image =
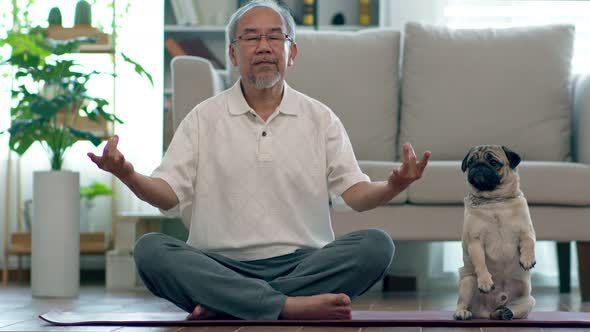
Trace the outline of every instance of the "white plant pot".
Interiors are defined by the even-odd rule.
[[[68,171],[43,171],[34,173],[33,190],[32,252],[31,257],[31,280],[32,296],[37,297],[75,297],[79,295],[80,223],[80,208],[79,173]]]

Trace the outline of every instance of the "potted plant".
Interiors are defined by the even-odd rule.
[[[61,42],[52,41],[44,37],[42,30],[33,30],[32,33],[10,32],[5,40],[0,40],[0,46],[7,44],[12,47],[12,56],[7,61],[14,67],[16,88],[13,92],[13,99],[17,102],[11,111],[11,124],[7,131],[10,135],[9,144],[12,150],[22,155],[36,142],[41,143],[47,152],[52,170],[61,170],[66,151],[77,142],[81,140],[88,140],[96,146],[103,141],[96,133],[77,126],[82,119],[97,123],[114,122],[123,123],[120,119],[103,109],[109,103],[105,99],[89,95],[86,86],[93,76],[103,74],[95,71],[82,72],[74,60],[60,59],[59,56],[75,52],[83,40],[77,39]],[[53,61],[46,59],[51,56],[58,56]]]
[[[99,97],[91,96],[87,90],[87,84],[95,75],[113,75],[94,71],[86,72],[73,60],[59,57],[77,52],[82,42],[89,42],[92,38],[78,38],[65,41],[56,41],[46,38],[42,29],[33,29],[29,32],[9,32],[7,38],[0,41],[0,48],[8,43],[12,48],[12,56],[6,61],[15,67],[16,88],[12,93],[17,105],[11,109],[11,126],[6,130],[10,134],[9,145],[12,150],[22,155],[36,142],[41,143],[47,151],[52,170],[61,170],[66,151],[78,141],[87,140],[97,146],[102,142],[102,138],[90,128],[79,127],[80,122],[88,124],[93,122],[97,124],[123,123],[118,117],[105,111],[108,101]],[[130,62],[151,81],[151,76],[139,65],[128,58],[124,57],[126,61]]]
[[[80,232],[88,231],[92,231],[92,227],[90,227],[90,223],[89,219],[90,211],[95,205],[94,199],[99,196],[108,196],[112,195],[112,190],[105,184],[97,181],[93,181],[90,185],[86,186],[80,188],[81,203]]]
[[[0,64],[10,64],[13,69],[13,103],[10,127],[6,130],[10,135],[9,148],[22,156],[34,143],[40,143],[47,152],[52,171],[35,172],[33,182],[33,220],[32,227],[31,282],[33,296],[76,296],[79,288],[79,246],[80,208],[79,173],[62,170],[65,154],[77,141],[86,140],[98,147],[107,133],[94,130],[122,122],[117,116],[106,111],[108,100],[90,94],[87,87],[88,82],[98,75],[114,75],[86,69],[72,59],[71,54],[78,52],[82,44],[95,42],[96,38],[77,37],[65,40],[54,40],[48,37],[47,30],[39,27],[28,27],[26,17],[23,21],[16,20],[13,28],[5,34],[4,39],[0,34],[0,48],[8,45],[11,49],[9,59],[0,59]],[[123,60],[135,66],[135,71],[151,80],[151,76],[136,62],[121,54]],[[19,8],[13,2],[15,19],[19,17]],[[52,250],[56,243],[60,244],[59,250]],[[20,10],[27,14],[28,7]],[[55,272],[68,278],[58,277]]]

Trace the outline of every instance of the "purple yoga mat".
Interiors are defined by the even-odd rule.
[[[559,311],[541,312],[532,312],[527,319],[506,321],[477,319],[465,321],[457,321],[452,318],[453,311],[353,311],[353,319],[348,321],[332,320],[198,320],[188,321],[184,319],[187,315],[183,312],[129,313],[88,313],[64,312],[55,310],[39,316],[42,319],[54,325],[65,326],[89,325],[130,326],[211,326],[215,325],[228,326],[264,325],[327,326],[419,326],[426,327],[511,326],[546,327],[590,327],[590,312],[565,312]]]

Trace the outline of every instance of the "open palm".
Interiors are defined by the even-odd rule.
[[[101,169],[111,173],[121,179],[122,179],[134,172],[134,166],[128,161],[126,161],[124,155],[116,148],[119,140],[117,134],[108,140],[106,146],[104,147],[102,156],[98,156],[90,152],[87,154],[92,161]]]
[[[403,190],[409,186],[413,182],[422,177],[425,168],[431,155],[430,151],[424,152],[422,159],[418,161],[415,153],[410,143],[405,143],[402,147],[402,165],[397,168],[393,169],[389,177],[388,182],[391,187],[399,190]]]

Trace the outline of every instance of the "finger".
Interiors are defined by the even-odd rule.
[[[115,149],[117,149],[117,144],[118,146],[119,139],[118,135],[115,135],[112,137],[113,143],[112,147]]]
[[[107,141],[107,144],[105,148],[105,152],[112,156],[114,156],[116,151],[117,151],[118,140],[118,136],[116,135],[112,137]]]
[[[93,162],[98,166],[100,166],[101,162],[102,162],[102,158],[98,156],[97,156],[91,152],[90,151],[87,155],[91,160]]]
[[[422,159],[418,164],[418,167],[421,172],[424,170],[427,164],[429,159],[430,159],[431,153],[430,151],[425,151],[427,152],[424,152]]]
[[[408,143],[404,143],[402,146],[402,162],[405,163],[409,160],[409,147]]]
[[[410,143],[405,143],[404,146],[404,152],[405,160],[403,161],[402,168],[404,170],[404,174],[408,175],[409,176],[413,178],[414,174],[418,173],[418,170],[416,162],[416,156],[414,151]]]
[[[413,148],[410,143],[407,143],[408,155],[408,160],[414,160],[415,162],[416,158],[417,160],[415,152]]]
[[[92,161],[96,163],[96,162],[98,158],[98,156],[97,156],[91,152],[88,152],[87,155],[91,160]]]

